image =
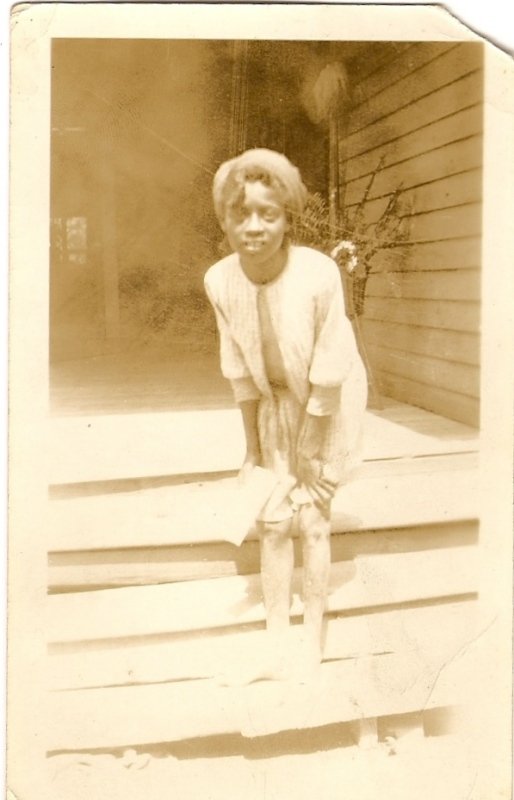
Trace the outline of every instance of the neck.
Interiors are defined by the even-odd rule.
[[[259,264],[252,263],[251,259],[240,258],[240,263],[245,274],[252,282],[262,284],[268,283],[274,280],[283,270],[287,262],[288,252],[287,247],[283,247],[266,262]]]

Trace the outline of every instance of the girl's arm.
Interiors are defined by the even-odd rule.
[[[220,357],[222,374],[230,381],[235,401],[241,410],[246,442],[246,453],[241,472],[241,478],[255,466],[260,464],[261,455],[257,421],[258,407],[260,393],[255,384],[239,347],[232,337],[230,327],[224,313],[216,300],[215,292],[210,284],[212,276],[209,271],[205,279],[205,287],[207,295],[214,309],[220,340]]]
[[[346,315],[344,297],[340,274],[336,264],[328,259],[324,270],[320,277],[320,287],[315,299],[314,332],[314,345],[309,374],[311,392],[307,410],[315,415],[324,415],[331,412],[330,405],[336,409],[339,399],[337,395],[349,374],[353,365],[360,357],[351,323]]]
[[[239,474],[240,480],[244,481],[252,471],[254,467],[260,465],[261,461],[261,454],[257,420],[259,399],[250,399],[239,402],[239,407],[241,411],[245,436],[246,446],[246,454]]]
[[[255,399],[250,399],[239,403],[239,407],[241,411],[244,429],[246,445],[246,454],[244,463],[250,463],[254,466],[259,464],[261,459],[261,454],[257,420],[258,405],[259,401]]]
[[[325,503],[334,493],[337,483],[337,476],[328,475],[323,467],[324,457],[327,451],[331,417],[338,411],[341,400],[341,392],[346,390],[344,384],[353,363],[359,356],[351,324],[345,313],[344,297],[339,270],[333,261],[322,277],[323,283],[316,298],[314,351],[309,374],[311,389],[306,408],[306,414],[298,445],[298,461],[299,477]]]

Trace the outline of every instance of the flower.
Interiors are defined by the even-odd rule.
[[[354,242],[350,240],[341,240],[331,251],[330,256],[337,261],[339,256],[343,251],[346,255],[346,262],[345,267],[347,272],[351,274],[355,271],[358,265],[357,248]]]

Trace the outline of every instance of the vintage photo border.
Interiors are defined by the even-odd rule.
[[[41,4],[17,6],[12,16],[10,288],[10,411],[10,520],[8,578],[8,764],[10,789],[16,797],[43,797],[43,733],[50,723],[45,706],[45,638],[47,466],[49,442],[48,419],[48,256],[50,113],[50,47],[52,37],[215,38],[361,39],[482,41],[448,14],[434,7],[374,7],[372,16],[366,7],[349,6],[235,5],[224,7],[205,5],[199,15],[196,4]],[[479,714],[483,732],[483,763],[477,766],[479,785],[492,787],[505,773],[510,757],[511,655],[512,490],[513,320],[514,272],[511,265],[514,250],[512,229],[514,172],[511,151],[513,127],[513,65],[510,58],[489,44],[485,50],[485,121],[482,270],[481,455],[480,459],[482,572],[481,577],[482,634],[477,661],[477,689],[482,693]]]

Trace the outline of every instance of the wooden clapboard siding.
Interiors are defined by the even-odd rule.
[[[368,195],[363,217],[370,236],[393,191],[402,186],[400,213],[404,218],[405,242],[374,255],[361,327],[367,337],[371,365],[383,392],[472,424],[478,425],[480,256],[483,105],[482,45],[418,43],[380,65],[376,71],[359,81],[353,106],[340,145],[340,176],[350,220],[376,168],[380,165]]]
[[[481,242],[479,236],[419,243],[406,243],[378,253],[372,260],[373,272],[426,271],[479,268],[481,256]]]
[[[373,87],[376,80],[380,81],[385,67],[388,65],[396,64],[396,69],[403,55],[410,51],[413,43],[397,41],[388,43],[382,42],[374,42],[373,58],[369,59],[369,52],[365,50],[361,51],[352,61],[352,73],[358,77],[358,84],[352,89],[356,94],[360,85],[370,81]]]
[[[381,370],[376,373],[382,391],[389,395],[401,394],[401,396],[416,405],[433,409],[437,413],[444,414],[449,417],[461,420],[470,425],[476,425],[479,418],[480,405],[478,399],[461,394],[454,390],[450,391],[440,387],[425,384],[385,372]]]
[[[463,364],[478,365],[480,353],[480,342],[477,334],[458,331],[451,331],[409,326],[398,323],[385,323],[367,319],[364,323],[363,328],[366,342],[372,345],[381,345],[385,340],[389,348],[396,351],[406,347],[408,352],[422,355],[442,358],[451,361],[457,361]]]
[[[348,127],[348,134],[353,134],[362,129],[366,128],[378,120],[395,110],[401,109],[415,102],[421,97],[432,96],[433,102],[437,102],[436,92],[441,89],[474,72],[478,72],[482,68],[483,49],[481,45],[464,43],[456,46],[451,46],[437,57],[429,61],[418,69],[413,69],[402,79],[385,87],[379,94],[374,94],[354,108]],[[419,50],[427,47],[420,44]]]
[[[434,273],[424,271],[419,273],[390,271],[386,273],[371,274],[368,281],[366,293],[368,297],[386,297],[391,296],[408,299],[457,300],[480,301],[480,270],[451,270]]]
[[[456,237],[460,238],[470,236],[476,233],[481,228],[481,205],[477,203],[468,203],[463,205],[454,206],[422,213],[417,213],[408,217],[409,232],[411,241],[421,242],[426,241],[434,241],[434,239],[451,239]]]
[[[463,302],[440,300],[434,300],[386,298],[370,298],[366,303],[366,318],[370,319],[443,329],[476,332],[479,324],[480,310],[479,304],[469,301]]]
[[[371,174],[382,157],[385,161],[384,165],[390,166],[421,154],[425,153],[428,140],[432,150],[450,143],[457,142],[474,134],[482,134],[483,126],[483,113],[480,103],[458,112],[437,120],[422,128],[401,137],[394,143],[389,142],[348,160],[346,172],[346,182]]]
[[[265,645],[266,630],[239,630],[235,633],[226,629],[195,633],[112,641],[103,644],[83,642],[50,647],[50,689],[55,691],[209,678],[222,674],[243,652],[258,655]],[[442,631],[437,646],[447,646],[455,641],[456,633],[468,640],[473,631],[476,602],[473,596],[464,596],[459,599],[443,600],[437,603],[398,606],[370,613],[369,609],[348,614],[330,616],[326,622],[323,656],[325,661],[391,653],[425,652],[431,650],[434,629]],[[292,642],[298,642],[301,626],[293,626],[291,632]]]
[[[430,61],[441,56],[456,46],[454,43],[432,42],[422,49],[418,48],[412,43],[403,43],[401,48],[396,47],[392,52],[388,47],[386,51],[390,56],[378,61],[375,57],[371,60],[367,59],[368,65],[373,63],[373,71],[367,75],[358,72],[359,81],[353,92],[353,97],[355,105],[368,101],[372,97],[382,91],[387,89]],[[361,58],[361,62],[365,60]]]
[[[377,345],[371,345],[368,350],[370,357],[374,359],[376,363],[380,363],[382,368],[391,375],[396,375],[420,382],[430,386],[437,386],[451,391],[455,386],[456,380],[461,393],[467,396],[479,398],[479,374],[475,367],[471,365],[448,361],[443,359],[423,356],[400,350],[395,350]]]
[[[464,137],[459,141],[450,143],[430,150],[430,139],[427,140],[427,149],[423,154],[397,162],[390,166],[386,166],[378,172],[370,191],[369,200],[389,195],[397,187],[402,185],[406,190],[438,179],[481,167],[482,160],[482,135],[473,135]],[[351,206],[359,202],[369,182],[369,176],[364,176],[348,182],[345,187],[344,202]]]
[[[343,141],[341,149],[341,162],[384,144],[394,142],[407,134],[446,116],[450,116],[463,109],[471,107],[481,102],[482,94],[481,81],[476,79],[478,74],[474,72],[452,82],[437,92],[436,98],[431,94],[421,97],[416,103],[414,108],[408,105],[395,111],[390,110],[387,118],[381,118],[371,125],[350,135]]]
[[[464,172],[431,181],[406,191],[402,195],[402,210],[404,217],[409,213],[421,213],[474,202],[480,194],[482,182],[482,170],[477,168]],[[365,209],[365,221],[371,223],[377,222],[387,205],[389,197],[387,196],[367,202]],[[348,212],[352,215],[358,206],[347,206]]]

